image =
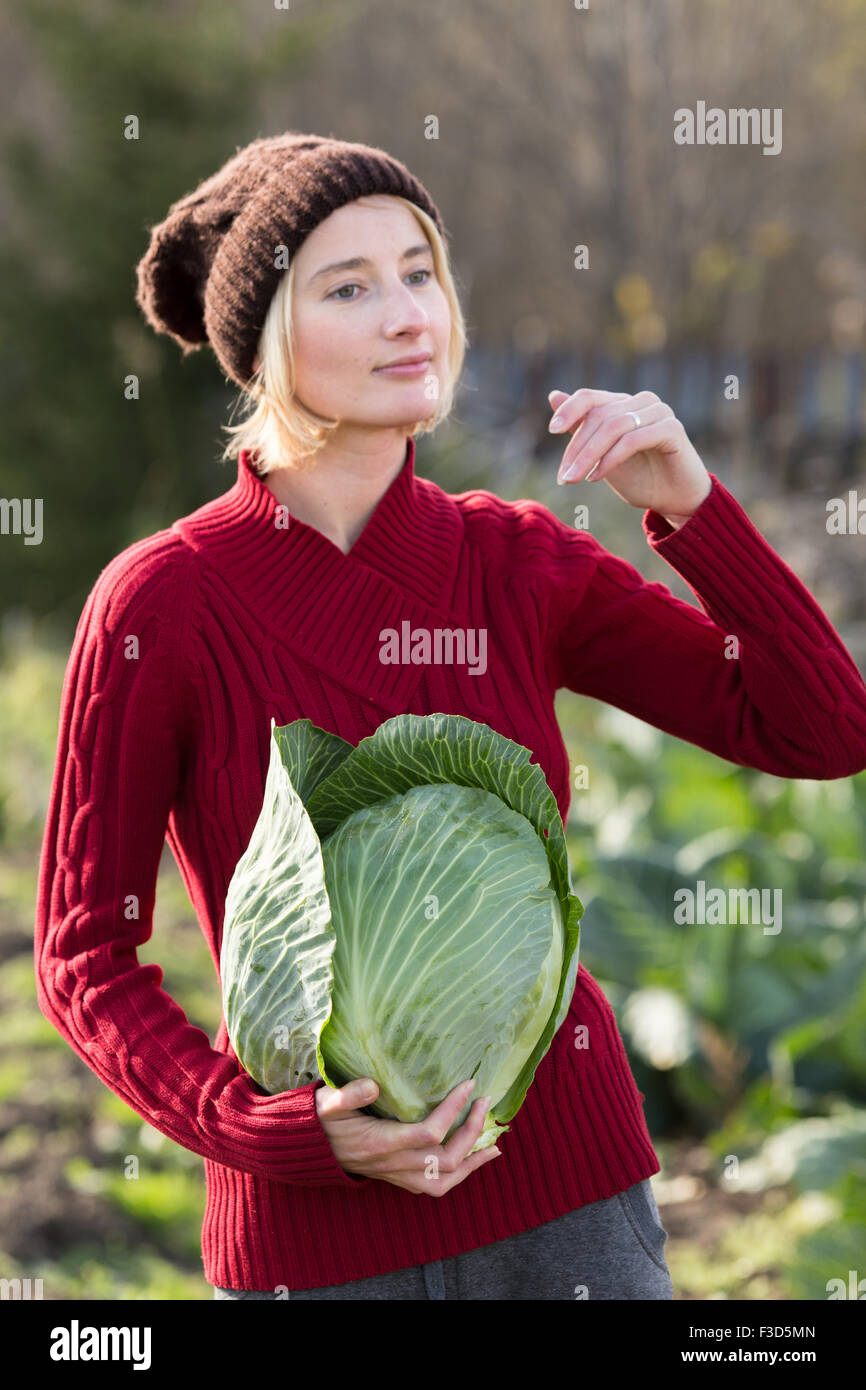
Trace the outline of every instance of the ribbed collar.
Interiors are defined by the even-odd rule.
[[[279,504],[265,481],[251,468],[249,451],[240,452],[236,482],[230,490],[173,524],[171,530],[181,535],[238,601],[244,603],[271,632],[336,681],[401,712],[424,671],[420,664],[389,665],[379,662],[382,628],[402,629],[401,624],[429,628],[453,625],[452,588],[463,537],[463,521],[457,503],[434,483],[415,474],[415,440],[408,435],[405,465],[389,486],[348,555],[315,528],[292,515],[284,526],[277,526]]]

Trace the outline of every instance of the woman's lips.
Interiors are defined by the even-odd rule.
[[[424,374],[430,366],[430,358],[412,363],[404,363],[375,369],[377,373],[398,377],[410,377]]]

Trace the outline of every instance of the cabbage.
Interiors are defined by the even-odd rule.
[[[491,1106],[473,1152],[494,1143],[518,1110],[571,1002],[577,976],[581,902],[573,893],[562,819],[541,767],[530,762],[530,751],[478,722],[460,716],[436,713],[390,717],[356,747],[304,718],[271,730],[270,758],[261,813],[227,890],[220,963],[224,1015],[229,1038],[241,1066],[269,1094],[292,1090],[321,1078],[332,1088],[369,1075],[380,1089],[368,1112],[408,1122],[422,1120],[459,1083],[474,1076],[475,1088],[448,1133],[463,1123],[476,1096],[491,1095]]]

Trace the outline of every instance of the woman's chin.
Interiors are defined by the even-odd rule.
[[[429,420],[435,415],[436,403],[421,395],[416,396],[406,393],[406,397],[385,405],[379,400],[375,410],[371,412],[369,423],[376,423],[394,427],[411,427],[420,422]]]

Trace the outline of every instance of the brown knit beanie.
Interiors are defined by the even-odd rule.
[[[218,172],[172,205],[165,220],[152,228],[149,248],[137,267],[137,301],[151,325],[180,344],[185,356],[209,342],[227,376],[242,386],[250,381],[265,316],[284,269],[274,263],[280,246],[292,255],[311,231],[337,208],[369,193],[404,196],[428,213],[444,236],[442,217],[423,186],[401,162],[379,148],[312,135],[290,133],[258,139],[238,151]]]

